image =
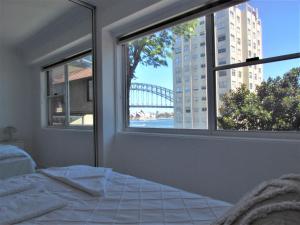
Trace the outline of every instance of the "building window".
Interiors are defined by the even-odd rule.
[[[219,63],[219,65],[223,65],[226,64],[226,60],[220,60]]]
[[[220,77],[223,77],[227,75],[226,71],[224,70],[222,71],[220,71],[218,72]]]
[[[200,45],[201,46],[205,46],[205,42],[201,42]]]
[[[181,48],[175,48],[175,53],[177,54],[181,53]]]
[[[47,67],[46,71],[47,101],[48,111],[47,109],[48,121],[48,126],[53,127],[74,127],[93,126],[93,88],[92,57],[90,53],[82,55],[81,53],[75,60],[64,60],[65,63],[59,66]]]
[[[218,53],[222,53],[226,52],[226,48],[220,48],[222,49],[218,49]]]
[[[226,40],[226,36],[224,35],[222,35],[218,37],[218,42],[225,41]]]

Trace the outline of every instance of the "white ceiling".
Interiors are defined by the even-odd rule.
[[[67,12],[71,10],[75,7],[79,7],[78,5],[67,0],[0,0],[0,35],[1,41],[7,45],[17,45],[27,39],[34,35],[57,18],[61,17]]]

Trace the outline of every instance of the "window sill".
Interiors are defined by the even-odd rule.
[[[125,128],[124,130],[119,132],[119,134],[130,135],[150,136],[155,137],[188,138],[192,138],[210,140],[240,140],[247,141],[251,140],[260,141],[276,141],[280,142],[284,141],[291,142],[300,142],[300,132],[293,131],[287,132],[276,132],[276,133],[265,131],[214,131],[210,132],[207,130],[202,130],[180,129],[173,129],[151,128]]]
[[[63,131],[70,132],[82,132],[93,133],[93,128],[92,126],[86,127],[63,127],[47,126],[49,127],[45,127],[41,128],[44,130],[55,131],[65,132]]]

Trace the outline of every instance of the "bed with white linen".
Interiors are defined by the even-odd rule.
[[[0,179],[5,179],[11,177],[35,172],[35,169],[36,165],[30,155],[23,150],[18,147],[11,145],[1,145],[0,143]]]
[[[231,206],[230,204],[199,195],[191,193],[156,183],[111,171],[105,172],[105,179],[98,180],[97,174],[95,168],[83,166],[64,167],[67,168],[72,168],[73,172],[63,171],[62,176],[55,177],[42,171],[35,173],[7,179],[8,185],[0,185],[0,208],[5,206],[8,212],[0,212],[0,222],[6,220],[6,225],[10,219],[15,218],[19,223],[20,217],[23,217],[22,225],[35,225],[39,224],[48,225],[74,225],[78,224],[83,225],[114,225],[118,224],[139,225],[209,225],[227,211]],[[63,178],[70,176],[78,170],[78,173],[75,181],[69,182]],[[79,171],[83,169],[89,175],[85,176]],[[92,188],[79,188],[82,184]],[[104,168],[96,168],[103,172]],[[3,187],[1,196],[1,186]],[[20,208],[15,208],[21,204]]]

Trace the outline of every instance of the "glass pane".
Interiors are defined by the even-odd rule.
[[[296,0],[285,1],[281,0],[271,0],[267,1],[257,0],[251,0],[246,3],[231,7],[215,13],[215,23],[216,65],[232,64],[240,62],[245,62],[247,58],[251,58],[255,57],[264,58],[293,53],[300,52],[300,1]]]
[[[65,91],[65,83],[64,66],[59,66],[48,71],[48,116],[49,114],[48,122],[49,126],[64,126],[65,124],[65,103],[64,99]]]
[[[48,96],[61,96],[65,94],[65,83],[64,70],[64,66],[62,66],[54,68],[48,72]]]
[[[225,70],[217,72],[216,89],[218,116],[217,114],[218,129],[223,130],[245,130],[287,131],[300,130],[300,59],[295,59],[284,61],[271,63],[267,64],[243,67],[234,69]]]
[[[90,94],[92,93],[92,57],[93,56],[89,55],[74,61],[68,64],[68,71],[69,91],[69,95],[70,115],[69,124],[72,126],[89,126],[93,125],[93,102]]]
[[[49,115],[49,126],[64,126],[65,124],[65,107],[64,96],[57,96],[53,97],[49,97],[48,99],[48,101],[49,107],[48,105]]]
[[[132,41],[125,45],[127,56],[127,95],[129,99],[129,127],[160,128],[207,129],[207,110],[206,89],[207,85],[206,78],[206,49],[205,18],[201,17],[172,27]]]

